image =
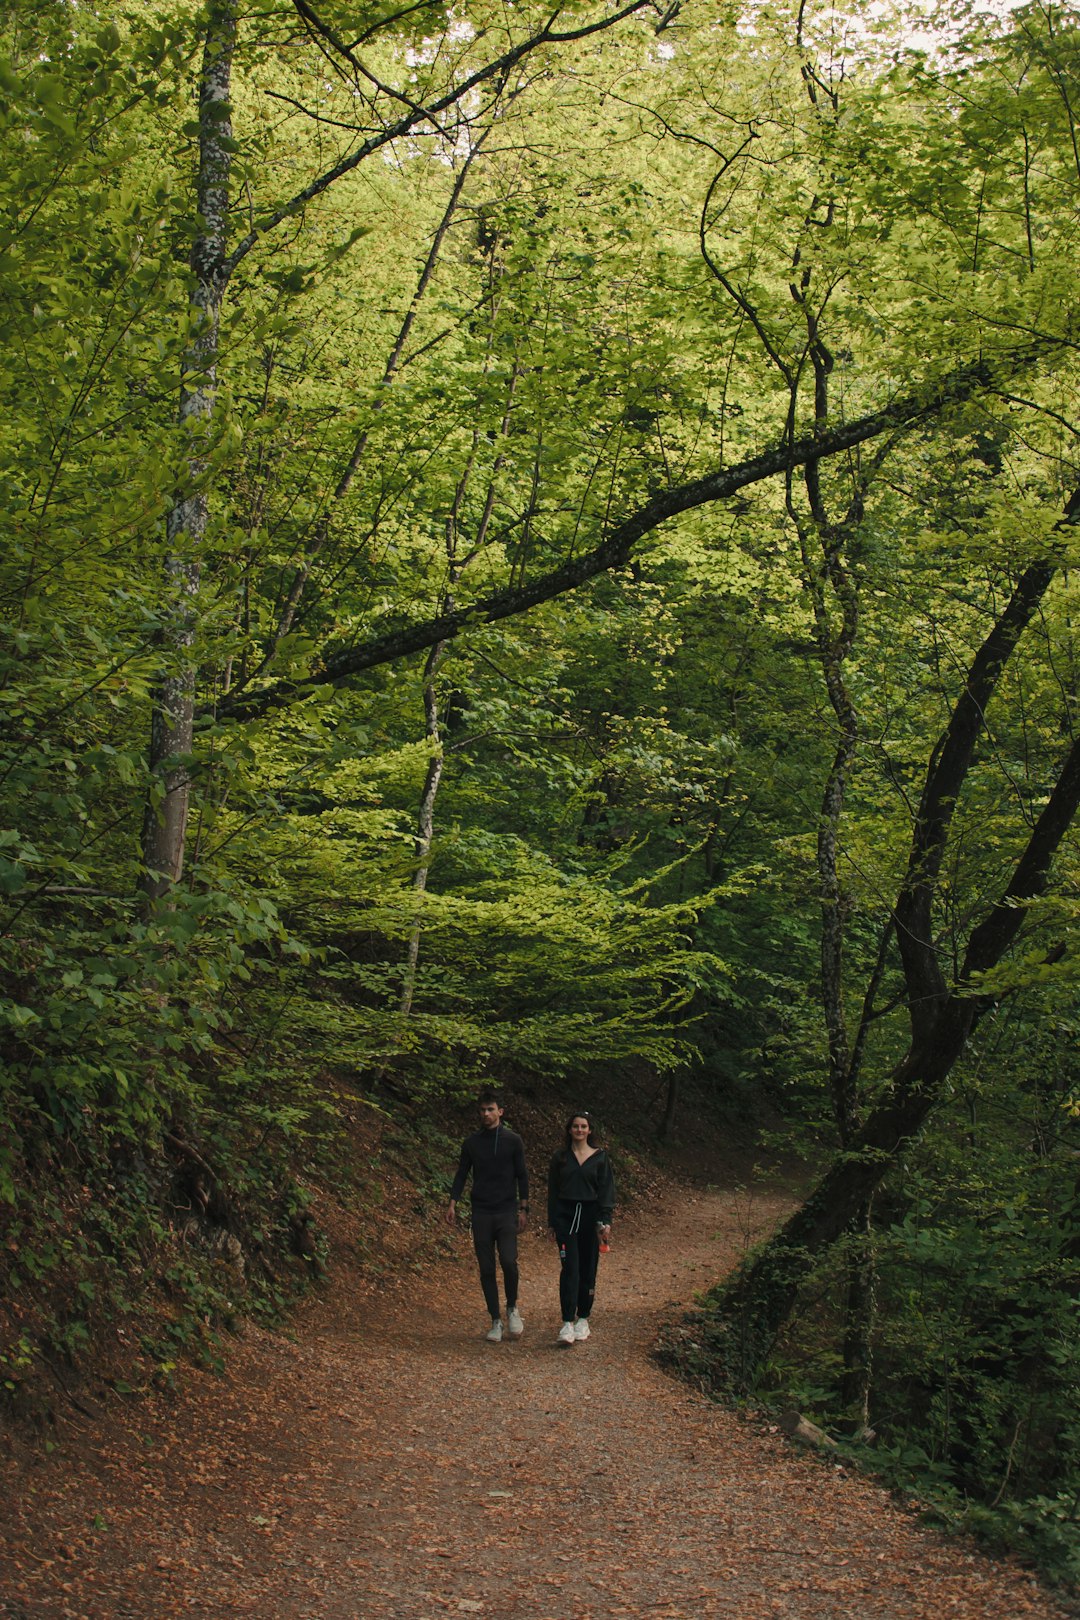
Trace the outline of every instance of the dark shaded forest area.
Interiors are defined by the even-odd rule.
[[[690,1377],[728,1395],[782,1391],[886,1474],[1069,1581],[1080,1573],[1077,897],[1077,244],[1080,192],[1080,27],[1068,7],[895,9],[683,0],[561,6],[345,3],[48,5],[13,0],[0,27],[0,317],[4,327],[0,582],[0,1390],[15,1423],[105,1355],[122,1391],[165,1377],[250,1312],[278,1313],[324,1267],[313,1184],[363,1202],[375,1183],[343,1150],[343,1120],[361,1110],[406,1122],[431,1198],[445,1194],[444,1112],[487,1078],[580,1090],[599,1073],[667,1138],[691,1129],[684,1097],[821,1169],[790,1222],[711,1295],[668,1351]]]

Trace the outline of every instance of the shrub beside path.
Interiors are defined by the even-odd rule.
[[[303,1310],[293,1337],[249,1330],[223,1376],[193,1375],[180,1393],[110,1410],[43,1461],[5,1454],[0,1475],[0,1614],[11,1620],[172,1620],[178,1616],[280,1620],[438,1620],[448,1615],[500,1620],[1060,1620],[1068,1612],[1026,1573],[926,1527],[881,1489],[720,1408],[665,1375],[648,1356],[659,1316],[734,1264],[745,1244],[784,1213],[781,1195],[715,1192],[670,1194],[616,1231],[612,1253],[602,1258],[593,1338],[570,1349],[557,1348],[556,1254],[539,1230],[522,1241],[524,1338],[490,1346],[467,1235],[463,1231],[432,1264],[388,1278],[377,1288],[345,1273]]]

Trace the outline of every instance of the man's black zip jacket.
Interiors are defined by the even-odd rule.
[[[464,1141],[457,1170],[450,1192],[450,1201],[457,1202],[460,1198],[470,1171],[472,1175],[472,1208],[499,1211],[515,1208],[528,1203],[528,1180],[522,1138],[501,1123],[497,1126],[479,1130]]]

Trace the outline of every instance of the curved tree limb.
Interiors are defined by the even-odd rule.
[[[756,456],[659,493],[615,527],[596,546],[535,579],[426,620],[404,626],[327,656],[321,668],[300,679],[276,681],[219,702],[216,717],[249,720],[302,699],[319,689],[425,649],[472,628],[501,621],[527,611],[629,561],[638,543],[664,522],[683,513],[730,497],[740,490],[801,465],[835,455],[901,427],[916,425],[993,385],[1004,367],[1010,374],[1034,362],[1046,350],[1043,344],[1005,353],[994,362],[983,359],[949,373],[932,390],[922,389],[897,397],[889,405],[820,435],[784,442]]]

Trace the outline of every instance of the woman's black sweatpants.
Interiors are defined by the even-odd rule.
[[[599,1255],[599,1204],[595,1202],[576,1202],[560,1200],[555,1205],[554,1228],[558,1245],[561,1265],[560,1284],[560,1302],[563,1321],[589,1317],[593,1305]]]
[[[502,1268],[507,1310],[517,1304],[519,1281],[517,1245],[518,1237],[518,1218],[516,1206],[507,1210],[472,1209],[472,1232],[485,1302],[493,1320],[501,1316],[496,1269],[496,1250]]]

